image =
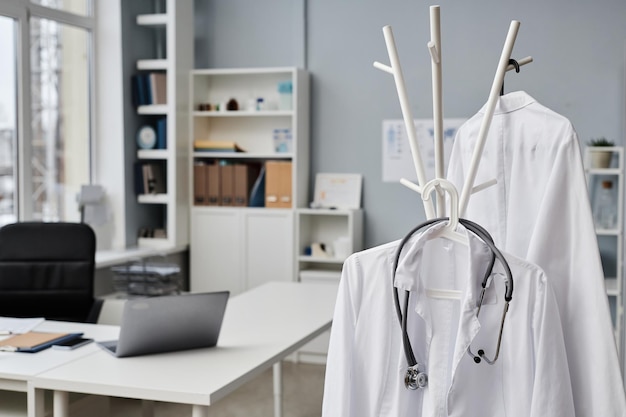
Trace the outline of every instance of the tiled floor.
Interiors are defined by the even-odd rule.
[[[283,376],[283,417],[319,417],[321,413],[325,367],[321,365],[306,364],[289,362],[283,362],[282,366]],[[246,384],[230,395],[210,407],[209,416],[214,417],[272,417],[274,410],[272,373],[271,368],[254,380]],[[116,398],[110,402],[111,416],[118,417],[141,417],[141,406],[140,401]],[[155,403],[155,417],[182,417],[191,416],[191,407],[186,405]]]

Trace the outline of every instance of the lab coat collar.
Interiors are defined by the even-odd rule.
[[[461,304],[459,324],[453,361],[453,376],[462,358],[474,338],[480,330],[480,324],[476,315],[477,311],[477,302],[483,276],[490,254],[489,248],[477,237],[459,224],[457,232],[464,234],[468,237],[468,248],[456,242],[455,250],[469,251],[468,262],[466,273],[468,280],[461,299]],[[427,229],[420,233],[406,244],[398,265],[394,285],[400,289],[411,291],[411,295],[416,298],[415,311],[424,321],[427,333],[427,343],[429,347],[432,336],[432,320],[429,307],[429,300],[419,274],[424,246],[440,228],[445,227],[445,223],[439,223]]]
[[[494,114],[502,114],[514,112],[532,104],[538,102],[525,91],[514,91],[516,92],[511,92],[499,97],[494,110]],[[483,114],[485,113],[487,104],[485,104],[478,113]]]

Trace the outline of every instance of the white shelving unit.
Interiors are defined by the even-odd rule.
[[[307,205],[309,176],[309,75],[305,70],[289,67],[276,68],[204,69],[191,70],[189,87],[190,131],[188,144],[190,189],[194,190],[194,165],[199,163],[214,164],[264,164],[269,161],[291,161],[291,205],[286,208],[244,207],[199,205],[191,194],[187,203],[191,206],[190,241],[190,287],[192,292],[228,290],[235,294],[270,280],[294,281],[295,233],[295,209]],[[216,152],[194,151],[193,140],[234,141],[246,152]],[[292,148],[285,152],[277,152],[274,146],[274,129],[291,129]],[[292,81],[292,102],[290,108],[280,109],[278,83]],[[234,98],[238,104],[238,110],[224,111],[225,103]],[[263,98],[263,106],[257,110],[257,98]]]
[[[624,199],[624,147],[585,147],[585,164],[592,207],[600,189],[602,181],[612,181],[616,207],[616,218],[615,227],[609,229],[596,227],[596,233],[598,237],[601,251],[603,266],[605,273],[605,283],[607,294],[611,303],[611,312],[614,322],[614,331],[618,348],[622,349],[622,331],[624,310],[623,305],[623,261],[624,255],[623,251]],[[609,167],[595,167],[592,161],[596,153],[608,151],[614,153]]]
[[[340,281],[342,267],[347,256],[363,249],[363,211],[359,209],[312,209],[304,208],[297,210],[297,245],[296,274],[301,282],[326,282],[336,284]],[[297,361],[322,364],[326,362],[330,332],[327,331],[298,350]],[[329,256],[312,256],[307,254],[307,249],[314,243],[323,243],[328,249]]]
[[[296,274],[301,280],[314,279],[331,279],[335,276],[338,281],[342,266],[347,256],[363,249],[363,213],[361,209],[298,209],[297,214],[297,231],[298,253],[296,263],[297,269]],[[313,256],[306,253],[308,248],[315,243],[324,244],[328,249],[328,256]],[[335,246],[341,244],[341,249]]]
[[[157,117],[165,117],[167,121],[167,134],[166,149],[137,150],[137,161],[152,161],[164,165],[166,178],[166,192],[162,194],[148,195],[137,195],[138,204],[155,205],[161,206],[156,227],[165,230],[165,238],[138,238],[138,247],[158,248],[185,247],[189,244],[188,221],[188,159],[187,155],[188,121],[188,75],[193,66],[193,26],[188,23],[193,21],[193,0],[157,0],[144,3],[148,13],[136,15],[137,30],[149,31],[154,39],[154,56],[136,61],[136,73],[149,72],[165,73],[166,77],[167,104],[137,106],[136,113],[142,124],[154,125]]]

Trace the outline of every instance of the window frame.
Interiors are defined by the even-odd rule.
[[[88,15],[84,16],[32,3],[28,0],[3,0],[0,4],[0,15],[15,19],[17,26],[16,35],[16,83],[17,122],[16,149],[17,156],[16,165],[17,221],[32,220],[34,216],[32,208],[32,172],[29,168],[32,154],[30,145],[32,136],[32,108],[30,82],[31,73],[30,50],[31,41],[30,34],[31,25],[30,17],[51,20],[66,25],[85,30],[88,41],[89,54],[88,59],[88,84],[87,88],[88,100],[89,133],[88,144],[88,179],[90,184],[94,182],[94,173],[96,169],[95,141],[96,135],[96,103],[95,92],[96,80],[95,43],[96,33],[95,0],[88,0]]]

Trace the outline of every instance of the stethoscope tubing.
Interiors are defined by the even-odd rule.
[[[394,304],[396,311],[402,330],[403,346],[407,362],[411,368],[417,366],[417,361],[414,354],[408,334],[407,327],[410,291],[405,291],[404,306],[404,314],[400,302],[398,289],[395,286],[395,278],[402,250],[414,234],[427,227],[449,220],[447,217],[443,217],[428,220],[412,229],[400,242],[394,258],[392,278]],[[480,238],[490,249],[492,254],[485,275],[481,284],[484,291],[487,285],[488,280],[492,273],[496,258],[501,262],[505,272],[506,291],[505,298],[508,307],[508,302],[512,299],[513,285],[513,279],[508,263],[500,251],[496,247],[490,234],[481,226],[467,219],[459,219],[459,222],[465,227]],[[498,338],[498,352],[502,335],[503,318],[500,329],[500,334]],[[494,361],[487,360],[491,365]]]

